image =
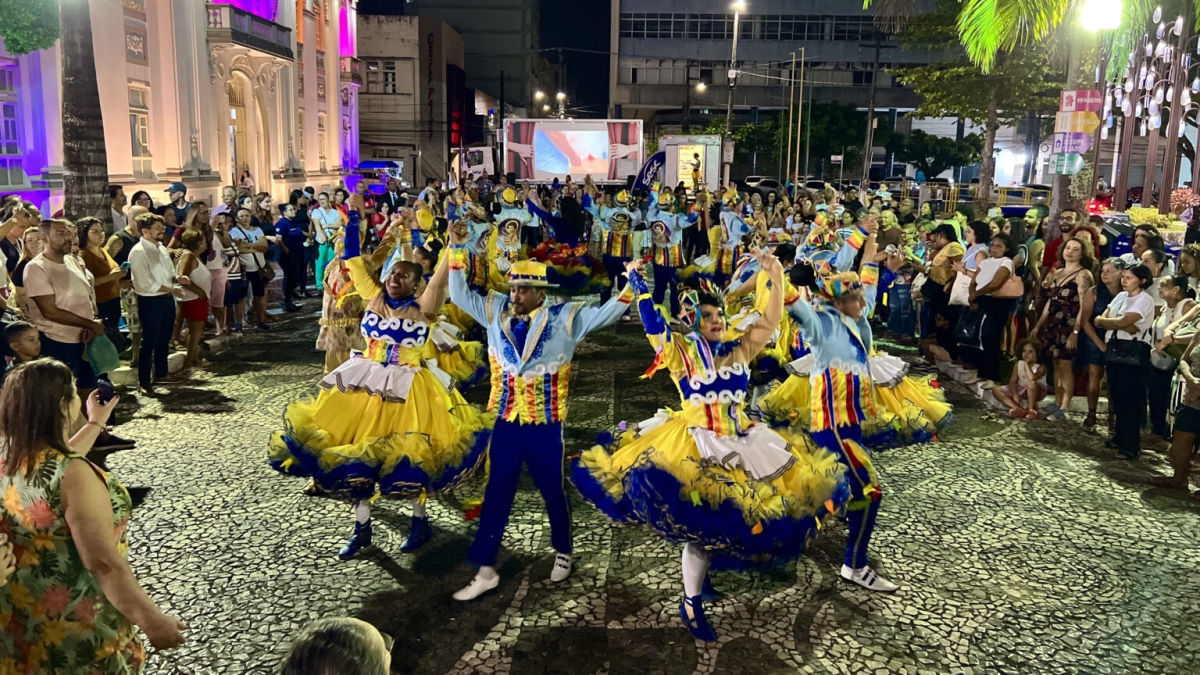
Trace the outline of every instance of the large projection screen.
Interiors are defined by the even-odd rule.
[[[505,136],[506,168],[520,180],[548,182],[556,178],[563,179],[569,175],[577,182],[589,174],[596,182],[624,182],[627,175],[636,174],[644,160],[641,120],[528,120],[506,120]]]

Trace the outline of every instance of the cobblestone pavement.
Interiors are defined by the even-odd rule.
[[[350,563],[334,556],[352,528],[346,505],[301,495],[302,482],[277,475],[265,463],[266,442],[288,401],[314,391],[322,356],[312,350],[316,320],[304,316],[215,357],[212,372],[158,400],[124,401],[122,434],[139,439],[139,449],[115,455],[109,463],[126,485],[155,488],[133,519],[131,556],[138,577],[154,598],[190,625],[186,647],[150,657],[150,673],[275,673],[290,636],[312,618],[346,614],[360,616],[396,637],[394,672],[425,675],[480,673],[603,675],[650,674],[901,673],[1159,674],[1200,672],[1200,512],[1177,494],[1149,488],[1144,478],[1163,466],[1162,455],[1150,454],[1136,465],[1120,462],[1075,424],[993,422],[962,398],[955,425],[936,444],[890,450],[877,456],[887,492],[872,553],[882,573],[904,585],[898,593],[881,597],[843,584],[837,576],[845,529],[832,526],[801,561],[778,569],[712,575],[725,596],[708,610],[721,639],[711,646],[692,641],[677,616],[680,551],[637,527],[613,527],[583,502],[573,503],[578,567],[567,583],[551,585],[548,523],[531,482],[522,488],[502,553],[500,589],[475,604],[456,603],[449,596],[474,573],[463,561],[476,524],[462,518],[462,502],[431,501],[436,539],[416,556],[397,553],[410,519],[407,503],[377,505],[377,549]],[[578,449],[616,421],[645,419],[676,396],[668,378],[638,379],[652,353],[630,325],[598,334],[578,351],[567,448]],[[476,483],[455,495],[461,501],[480,494]]]

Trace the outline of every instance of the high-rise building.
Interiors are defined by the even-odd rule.
[[[503,73],[505,101],[511,105],[521,107],[529,105],[534,92],[548,76],[546,61],[539,56],[539,0],[412,0],[404,5],[403,13],[442,20],[454,28],[461,37],[465,46],[466,70],[466,84],[469,88],[478,89],[498,99],[501,93],[501,79]]]
[[[737,55],[741,74],[734,93],[734,113],[738,121],[750,121],[759,113],[788,107],[791,52],[806,48],[805,97],[817,102],[839,101],[866,108],[872,82],[876,80],[876,110],[911,109],[918,103],[912,91],[896,83],[886,70],[893,65],[929,63],[936,55],[902,50],[878,26],[874,16],[858,2],[829,3],[816,0],[745,0],[739,13]],[[683,123],[686,111],[691,125],[703,124],[704,109],[712,115],[725,115],[735,18],[732,0],[612,0],[611,48],[617,55],[610,65],[610,116],[645,119],[648,132],[663,126],[676,127]],[[916,9],[932,9],[932,0],[915,0]]]

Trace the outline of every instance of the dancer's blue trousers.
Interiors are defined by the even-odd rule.
[[[527,466],[535,484],[543,498],[550,521],[552,546],[559,553],[570,554],[572,550],[570,512],[564,484],[564,449],[561,423],[533,425],[496,420],[489,451],[489,474],[477,533],[469,554],[470,561],[477,566],[495,567],[504,531],[508,523],[520,478],[522,465]]]
[[[868,565],[867,552],[881,502],[881,495],[873,499],[864,493],[864,487],[871,483],[864,462],[871,462],[865,450],[861,450],[862,456],[852,459],[841,441],[853,441],[862,448],[862,432],[860,426],[843,426],[836,431],[828,429],[811,434],[814,442],[834,454],[847,470],[847,477],[853,498],[847,509],[846,518],[848,530],[848,537],[843,564],[855,570]]]

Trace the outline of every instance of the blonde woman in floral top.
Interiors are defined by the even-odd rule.
[[[154,647],[165,650],[183,644],[183,623],[163,613],[141,588],[128,563],[127,525],[132,506],[125,487],[83,457],[104,427],[118,398],[101,405],[96,391],[88,398],[88,421],[67,441],[80,402],[70,369],[53,359],[40,359],[19,366],[8,375],[0,396],[0,437],[6,438],[0,473],[0,533],[11,542],[17,568],[0,591],[0,672],[32,675],[75,673],[122,675],[143,673],[145,656],[141,638],[133,629],[140,626]]]

